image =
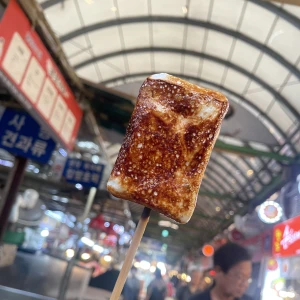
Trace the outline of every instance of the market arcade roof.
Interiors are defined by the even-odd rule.
[[[87,80],[86,84],[99,98],[95,97],[92,106],[102,130],[110,157],[114,161],[133,107],[132,96],[107,96],[107,91],[99,83],[135,97],[139,86],[144,78],[152,73],[167,72],[187,79],[197,84],[220,90],[227,95],[233,108],[232,115],[225,120],[221,135],[205,176],[199,196],[199,203],[189,229],[196,226],[204,232],[200,242],[207,240],[230,223],[234,214],[245,212],[245,208],[265,200],[269,193],[283,184],[283,168],[297,159],[300,149],[299,117],[300,111],[300,30],[300,6],[257,0],[113,0],[109,1],[91,0],[39,0],[48,21],[61,42],[70,63],[79,77]],[[160,237],[160,231],[150,226],[151,236]],[[131,207],[138,217],[139,208],[132,203]]]

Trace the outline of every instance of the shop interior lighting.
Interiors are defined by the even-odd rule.
[[[135,268],[139,268],[140,267],[140,263],[139,262],[135,262],[134,265]]]
[[[112,257],[109,255],[105,255],[104,258],[103,258],[105,262],[111,262],[112,261]]]
[[[140,268],[144,270],[149,270],[151,265],[150,262],[143,260],[140,262]]]
[[[113,230],[120,235],[124,233],[124,227],[121,225],[116,224],[113,226]]]
[[[281,298],[284,299],[291,299],[295,298],[296,294],[295,293],[291,291],[292,292],[286,291],[279,291],[279,293],[278,293]]]
[[[218,213],[221,209],[218,205],[215,209]]]
[[[191,280],[191,277],[188,275],[187,274],[186,281],[188,284]]]
[[[96,164],[97,164],[101,161],[100,160],[99,156],[95,155],[93,155],[92,158],[92,162]]]
[[[46,209],[45,214],[48,216],[58,221],[62,222],[63,218],[63,213],[59,212],[55,212],[48,210],[47,211]]]
[[[248,169],[250,170],[247,170],[247,174],[249,177],[253,175],[253,173],[254,173],[252,169]]]
[[[172,228],[172,229],[176,230],[180,227],[178,225],[171,222],[170,221],[160,220],[158,223],[159,226],[164,227]]]
[[[88,253],[83,253],[81,256],[81,257],[83,260],[87,260],[90,259],[91,255]]]
[[[90,247],[93,247],[94,246],[94,242],[88,238],[86,237],[82,237],[81,240],[84,244]]]
[[[65,251],[67,257],[70,258],[74,257],[75,253],[76,252],[72,249],[67,249],[66,252]]]
[[[104,248],[102,246],[98,245],[94,245],[93,248],[93,250],[99,253],[103,253],[104,252]]]
[[[48,237],[49,235],[49,230],[47,229],[45,229],[41,231],[40,235],[43,237]]]
[[[67,157],[67,152],[62,148],[61,147],[58,151],[63,157]]]
[[[211,284],[212,280],[210,277],[206,276],[204,279],[204,280],[207,284]]]
[[[84,224],[89,224],[91,220],[90,218],[86,218],[84,221]]]
[[[83,186],[79,183],[78,183],[75,185],[76,189],[81,190],[83,189]]]
[[[0,159],[0,165],[2,165],[8,167],[13,167],[14,163],[13,165],[13,162],[6,160],[4,160]]]
[[[151,266],[150,268],[150,272],[153,273],[156,271],[156,267],[155,266]]]
[[[167,270],[166,269],[166,265],[162,262],[158,262],[157,265],[157,269],[158,267],[161,271],[162,275],[165,275]]]
[[[110,225],[110,222],[105,222],[104,225],[107,229]]]

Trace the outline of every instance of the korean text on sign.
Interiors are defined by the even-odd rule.
[[[12,153],[13,154],[28,158],[43,163],[47,163],[56,145],[54,141],[49,136],[30,115],[24,112],[11,109],[4,109],[0,121],[0,147]]]
[[[104,168],[104,165],[100,164],[95,164],[91,162],[84,161],[77,159],[69,159],[66,164],[63,175],[68,182],[73,183],[79,183],[84,186],[89,187],[98,187],[101,181]]]

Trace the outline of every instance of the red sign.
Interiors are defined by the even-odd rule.
[[[0,79],[16,99],[22,103],[36,118],[50,129],[54,138],[71,150],[74,145],[82,117],[82,112],[76,101],[74,96],[59,70],[38,35],[32,27],[30,22],[15,0],[11,0],[8,5],[0,24]]]
[[[273,255],[279,257],[284,257],[291,256],[300,255],[300,216],[294,218],[275,226],[274,230],[273,243]]]

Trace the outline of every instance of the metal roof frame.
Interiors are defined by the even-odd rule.
[[[300,70],[287,60],[281,55],[266,45],[261,43],[242,33],[225,27],[220,25],[209,22],[194,19],[170,16],[141,16],[137,17],[129,17],[101,22],[80,28],[66,34],[60,37],[61,43],[63,43],[81,35],[106,28],[124,25],[129,24],[152,23],[171,23],[194,26],[207,29],[221,33],[245,42],[247,44],[252,46],[258,50],[263,52],[279,63],[286,68],[293,74],[298,78],[300,78]]]

